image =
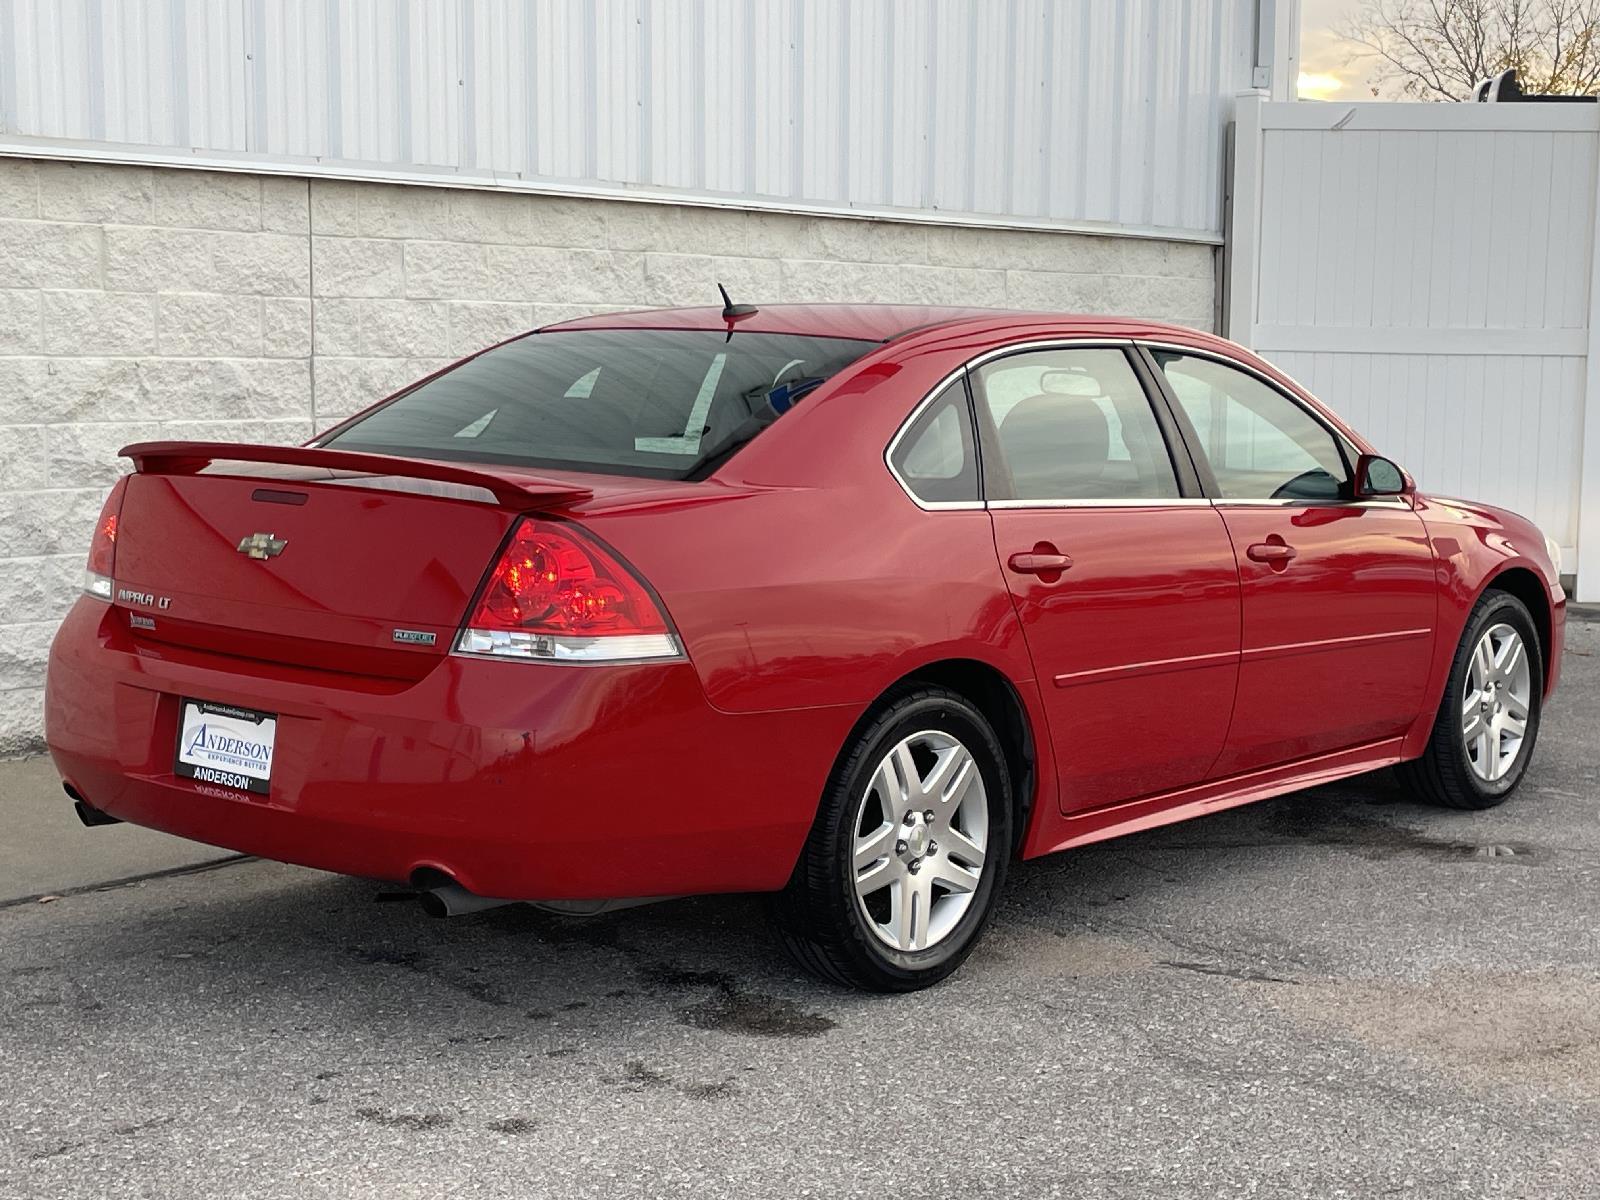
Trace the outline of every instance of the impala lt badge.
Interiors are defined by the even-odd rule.
[[[117,593],[117,602],[152,607],[164,610],[169,609],[171,602],[170,597],[158,596],[152,593],[142,592],[127,588],[120,588]]]
[[[286,540],[277,538],[271,533],[257,532],[241,540],[237,547],[238,552],[256,560],[263,560],[280,555],[286,546]]]

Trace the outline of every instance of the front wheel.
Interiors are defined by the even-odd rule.
[[[1452,808],[1482,810],[1501,804],[1518,786],[1531,759],[1539,727],[1545,673],[1535,625],[1524,603],[1508,593],[1491,590],[1480,599],[1470,616],[1457,651],[1429,743],[1421,759],[1401,765],[1400,776],[1431,802]]]
[[[984,716],[957,693],[930,685],[905,691],[887,700],[847,746],[827,785],[816,820],[788,888],[774,900],[775,917],[786,948],[803,967],[834,982],[873,991],[909,991],[935,984],[955,970],[966,957],[987,920],[1008,866],[1012,832],[1011,781],[997,738]]]

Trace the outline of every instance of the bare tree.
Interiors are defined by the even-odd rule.
[[[1364,0],[1359,11],[1335,31],[1357,47],[1351,59],[1369,63],[1372,92],[1425,100],[1464,100],[1478,81],[1514,67],[1525,92],[1552,94],[1593,94],[1600,86],[1600,0]]]

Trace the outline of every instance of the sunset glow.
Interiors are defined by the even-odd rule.
[[[1314,100],[1325,100],[1339,93],[1345,86],[1345,81],[1330,73],[1320,72],[1301,72],[1296,80],[1299,98]]]

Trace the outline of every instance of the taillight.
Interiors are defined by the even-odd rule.
[[[83,592],[104,601],[112,599],[115,568],[115,555],[122,502],[128,478],[124,477],[114,485],[103,506],[92,536],[83,584]]]
[[[598,543],[566,523],[524,518],[516,527],[482,589],[455,646],[458,653],[545,661],[599,662],[680,657],[682,650],[656,600],[632,571]]]

